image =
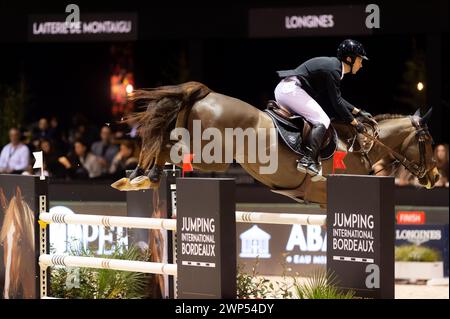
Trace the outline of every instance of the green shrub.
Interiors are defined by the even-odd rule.
[[[139,299],[147,297],[146,290],[148,284],[151,278],[151,274],[105,269],[79,268],[72,268],[54,266],[50,268],[50,276],[51,296],[56,298],[85,299]],[[149,261],[149,252],[143,254],[135,247],[126,248],[124,247],[116,247],[112,255],[96,255],[92,252],[81,248],[72,250],[69,255],[80,256],[130,260]]]
[[[434,249],[425,246],[409,245],[404,245],[400,246],[395,246],[395,261],[407,261],[426,262],[430,262],[441,261],[442,259],[440,252]]]
[[[245,265],[238,265],[237,270],[237,298],[242,299],[258,299],[267,298],[270,292],[274,290],[274,286],[268,279],[258,276],[257,268],[259,264],[259,260],[258,258],[253,266],[251,274],[248,274],[243,271]]]
[[[320,271],[313,272],[305,283],[300,283],[296,276],[286,276],[286,268],[283,264],[283,269],[282,280],[271,282],[270,280],[259,275],[257,268],[259,264],[259,260],[257,259],[250,274],[244,273],[242,265],[238,265],[237,280],[237,297],[242,299],[251,298],[257,299],[270,298],[279,298],[288,299],[292,298],[305,299],[351,299],[354,295],[354,291],[343,293],[336,287],[337,279],[330,274]]]
[[[297,279],[295,278],[294,286],[296,294],[295,297],[299,299],[352,299],[354,296],[354,291],[341,292],[336,286],[337,284],[337,278],[331,273],[327,273],[323,271],[318,270],[313,272],[310,277],[307,278],[305,283],[299,283]]]

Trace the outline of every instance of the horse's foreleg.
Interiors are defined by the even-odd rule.
[[[159,187],[160,180],[166,163],[167,161],[168,163],[170,151],[166,150],[163,150],[157,157],[154,164],[149,173],[147,176],[154,187]]]
[[[137,177],[145,175],[145,172],[153,162],[153,159],[149,159],[145,157],[145,151],[144,146],[141,150],[139,157],[138,163],[136,167],[133,171],[129,176],[130,181]]]
[[[130,182],[143,176],[150,165],[153,159],[150,159],[145,156],[145,152],[144,143],[142,143],[142,147],[140,152],[139,157],[138,163],[136,167],[128,177],[124,177],[115,182],[111,185],[112,187],[122,191],[138,190],[144,188],[136,188],[136,184]]]
[[[163,150],[155,157],[154,163],[147,176],[139,176],[131,180],[130,184],[134,187],[140,189],[159,188],[160,180],[164,169],[165,163],[169,160],[170,150]]]

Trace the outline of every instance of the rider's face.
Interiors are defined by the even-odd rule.
[[[358,56],[357,58],[356,56],[355,62],[352,69],[352,74],[356,74],[360,69],[361,67],[362,69],[362,63],[363,59],[362,58]]]

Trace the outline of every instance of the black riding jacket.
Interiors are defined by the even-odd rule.
[[[306,61],[295,69],[283,71],[277,71],[278,75],[282,78],[290,76],[297,76],[301,83],[302,87],[310,96],[316,100],[330,118],[336,118],[350,123],[354,118],[351,112],[354,106],[345,100],[341,95],[340,86],[342,71],[342,62],[338,59],[334,57],[317,57]]]

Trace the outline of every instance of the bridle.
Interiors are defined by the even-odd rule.
[[[427,163],[425,155],[425,145],[427,141],[433,141],[426,124],[421,124],[419,117],[413,116],[409,116],[410,119],[415,129],[415,137],[418,142],[420,159],[420,163],[410,160],[405,156],[397,152],[376,138],[367,133],[361,133],[366,137],[373,141],[375,143],[388,150],[389,154],[397,160],[395,161],[402,165],[412,174],[418,178],[422,178],[426,175],[427,171]]]

